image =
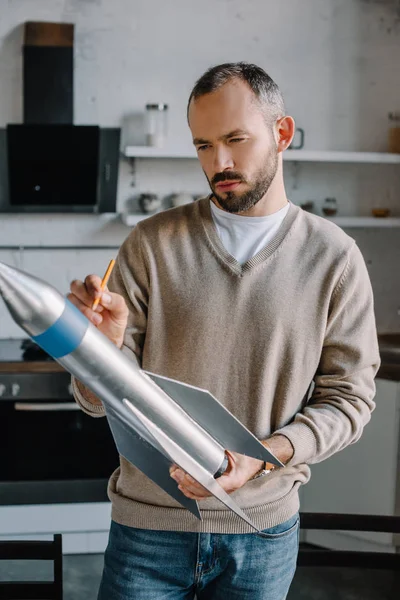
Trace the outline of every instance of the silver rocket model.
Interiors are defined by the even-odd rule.
[[[22,271],[0,263],[0,292],[15,322],[41,347],[102,400],[117,449],[124,457],[197,517],[201,519],[197,502],[186,497],[169,474],[170,465],[175,463],[256,530],[257,529],[242,510],[220,486],[217,479],[227,468],[226,449],[281,466],[281,462],[272,454],[230,413],[208,391],[142,370],[136,363],[130,360],[71,303],[51,285]]]

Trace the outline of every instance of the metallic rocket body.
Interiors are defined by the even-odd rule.
[[[39,345],[102,400],[118,452],[138,468],[197,517],[201,518],[197,503],[183,495],[169,474],[170,464],[175,463],[187,472],[253,528],[257,530],[242,510],[221,487],[216,479],[226,468],[225,448],[282,466],[279,460],[273,455],[226,409],[207,391],[142,370],[135,362],[129,359],[72,304],[54,288],[45,282],[19,270],[0,263],[0,292],[15,322]]]

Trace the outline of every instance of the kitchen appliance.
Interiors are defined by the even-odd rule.
[[[85,414],[76,403],[72,395],[70,375],[41,348],[28,339],[1,339],[0,344],[0,457],[0,505],[55,504],[60,503],[107,502],[107,483],[112,472],[119,464],[119,457],[106,418],[96,419]]]
[[[4,148],[0,148],[0,155],[4,153],[7,158],[6,166],[0,169],[0,177],[6,180],[0,191],[0,212],[95,213],[116,212],[117,183],[120,141],[120,128],[101,128],[97,125],[74,125],[73,120],[73,47],[74,25],[65,23],[26,22],[23,50],[23,106],[24,124],[7,124]]]
[[[79,206],[95,206],[97,202],[97,187],[99,148],[99,126],[45,125],[7,125],[9,177],[9,191],[10,205],[16,209],[21,206],[30,207],[45,206],[49,209],[62,206],[66,207],[72,202]]]

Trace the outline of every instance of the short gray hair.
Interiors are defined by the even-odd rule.
[[[253,92],[268,121],[277,119],[285,115],[285,108],[283,96],[278,86],[270,76],[260,67],[254,64],[244,62],[226,63],[212,67],[205,72],[197,81],[190,95],[187,107],[187,115],[191,101],[217,90],[226,83],[234,79],[238,79],[246,82]]]

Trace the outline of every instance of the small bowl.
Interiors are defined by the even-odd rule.
[[[390,214],[390,209],[386,208],[373,208],[372,211],[371,210],[373,216],[377,218],[385,218],[389,216]]]

